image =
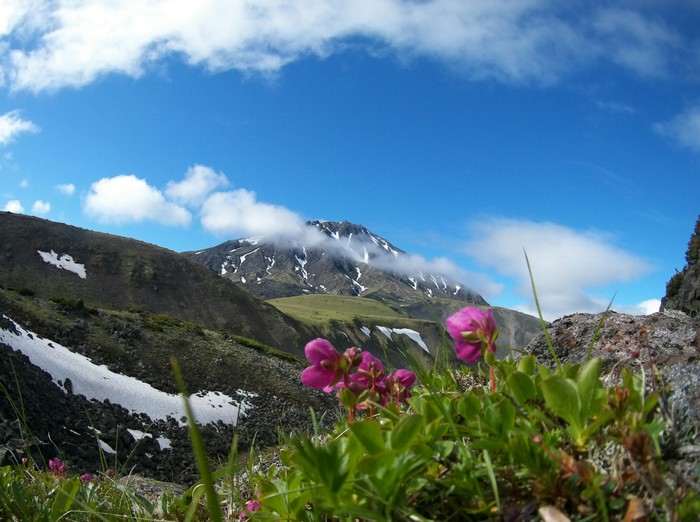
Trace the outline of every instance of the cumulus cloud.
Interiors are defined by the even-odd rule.
[[[37,215],[44,215],[49,213],[51,208],[50,203],[42,200],[36,200],[32,206],[32,214]]]
[[[613,306],[617,311],[634,315],[647,315],[658,312],[660,310],[661,300],[657,299],[648,299],[636,304],[631,305]]]
[[[191,220],[191,215],[186,209],[167,200],[157,188],[151,186],[144,180],[132,175],[118,175],[110,178],[104,178],[92,184],[83,203],[85,213],[103,222],[120,224],[150,221],[170,226],[187,226]]]
[[[324,239],[322,234],[312,227],[307,226],[305,221],[297,214],[285,207],[258,201],[255,192],[244,189],[239,189],[232,191],[218,192],[211,195],[204,201],[200,210],[202,224],[205,229],[216,234],[221,234],[251,236],[265,236],[274,240],[288,239],[292,241],[308,242],[315,244]]]
[[[74,194],[75,190],[75,185],[71,183],[66,183],[68,184],[62,184],[56,185],[56,189],[62,194],[67,196],[71,196]]]
[[[219,188],[228,186],[229,182],[226,176],[222,173],[218,173],[209,167],[198,165],[189,168],[185,175],[185,179],[179,182],[168,182],[165,193],[168,197],[181,204],[193,206],[200,205],[210,193]]]
[[[472,77],[519,81],[554,82],[573,67],[606,60],[645,75],[666,71],[670,61],[697,44],[697,35],[686,34],[664,22],[665,6],[661,4],[642,7],[627,2],[626,7],[592,9],[565,2],[534,0],[519,2],[484,0],[427,0],[419,2],[396,0],[307,0],[301,3],[284,0],[211,0],[205,3],[188,0],[151,0],[147,2],[104,2],[100,0],[37,0],[33,10],[16,7],[3,28],[11,37],[2,58],[10,88],[38,91],[84,86],[107,74],[115,73],[138,77],[157,61],[176,55],[191,65],[202,66],[211,71],[236,69],[245,72],[275,73],[286,64],[309,55],[325,57],[344,48],[347,40],[402,57],[426,56],[455,65]],[[682,3],[674,11],[687,9]]]
[[[15,137],[22,133],[31,132],[38,132],[39,128],[31,121],[22,119],[20,116],[19,111],[15,110],[6,113],[0,116],[0,145],[6,145],[13,141]]]
[[[654,128],[658,132],[675,140],[683,146],[690,148],[696,151],[700,151],[700,103],[689,108],[669,121],[656,124]]]
[[[19,214],[24,213],[24,208],[19,200],[9,200],[5,205],[3,209],[5,211]]]
[[[507,219],[492,219],[481,221],[473,226],[471,239],[464,245],[464,252],[485,266],[494,269],[502,275],[514,279],[517,285],[516,292],[528,301],[519,308],[532,314],[535,310],[532,299],[532,291],[524,252],[525,250],[530,261],[540,303],[547,318],[553,319],[572,312],[598,312],[605,309],[609,300],[595,296],[590,293],[609,284],[629,282],[652,269],[646,261],[615,246],[610,237],[596,231],[579,231],[556,224]]]

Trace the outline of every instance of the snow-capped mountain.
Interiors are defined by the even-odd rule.
[[[203,264],[222,276],[244,287],[253,294],[266,299],[312,293],[322,293],[368,297],[384,301],[398,302],[437,297],[442,297],[483,305],[487,304],[481,296],[443,274],[426,272],[424,261],[401,250],[385,239],[373,233],[363,226],[346,222],[311,221],[306,224],[319,233],[310,235],[306,243],[261,237],[231,240],[209,249],[184,253],[191,259]]]

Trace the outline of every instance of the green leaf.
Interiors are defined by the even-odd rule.
[[[456,400],[456,412],[466,420],[474,418],[480,414],[483,408],[482,402],[476,397],[472,395],[464,395]]]
[[[536,359],[534,355],[529,354],[522,357],[518,363],[517,369],[527,375],[531,375],[535,372]]]
[[[66,480],[58,490],[51,507],[51,520],[59,520],[70,510],[80,486],[80,480],[75,476],[74,478]]]
[[[423,417],[416,415],[406,415],[395,425],[391,433],[391,447],[394,449],[404,449],[410,446],[423,428],[425,423]]]
[[[542,388],[545,401],[549,408],[557,415],[565,420],[574,427],[577,432],[581,430],[581,426],[579,422],[579,414],[580,408],[578,391],[575,384],[571,381],[558,375],[555,375],[542,382]]]
[[[529,400],[536,398],[537,392],[532,378],[527,374],[521,371],[515,371],[507,378],[507,382],[514,397],[519,404],[524,404]]]
[[[552,374],[551,370],[549,370],[549,368],[544,365],[538,365],[537,370],[542,379],[546,379],[550,377]]]
[[[602,367],[602,361],[599,357],[587,361],[582,368],[578,378],[578,394],[580,401],[579,419],[582,425],[586,425],[588,418],[591,404],[595,399],[596,394],[601,385],[599,378]]]
[[[384,439],[379,424],[370,419],[361,421],[352,423],[349,427],[350,431],[366,450],[368,454],[372,455],[380,452],[385,449]]]

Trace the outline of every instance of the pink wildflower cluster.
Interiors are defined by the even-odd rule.
[[[373,403],[385,406],[390,403],[399,404],[410,396],[409,388],[415,383],[416,376],[412,371],[402,369],[387,373],[381,361],[368,352],[364,352],[355,347],[347,349],[342,353],[338,352],[327,339],[318,338],[306,344],[305,353],[311,365],[302,372],[301,379],[306,386],[330,393],[336,391],[343,405],[353,414],[355,410],[371,409]]]

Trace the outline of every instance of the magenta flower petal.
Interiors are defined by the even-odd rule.
[[[403,369],[398,369],[394,374],[395,377],[401,385],[407,388],[413,385],[416,379],[416,375],[411,371]]]
[[[305,354],[308,361],[314,365],[320,365],[325,360],[338,361],[341,356],[328,340],[321,338],[317,338],[307,343],[305,347]]]
[[[477,361],[481,356],[481,343],[477,344],[469,343],[465,341],[461,341],[456,344],[455,349],[457,357],[463,361],[467,363],[472,363]]]
[[[301,378],[303,384],[311,388],[318,389],[324,389],[332,384],[336,377],[335,372],[326,370],[318,366],[311,366],[302,371]]]
[[[496,348],[495,340],[498,334],[498,330],[491,309],[484,310],[477,307],[465,307],[451,316],[446,321],[446,326],[450,334],[456,342],[455,350],[458,358],[468,363],[474,362],[480,358],[482,353],[482,347],[487,348],[495,352]]]
[[[447,318],[446,325],[448,330],[453,339],[460,341],[462,338],[462,332],[467,332],[478,331],[480,322],[483,320],[485,314],[484,311],[476,307],[466,307]]]

